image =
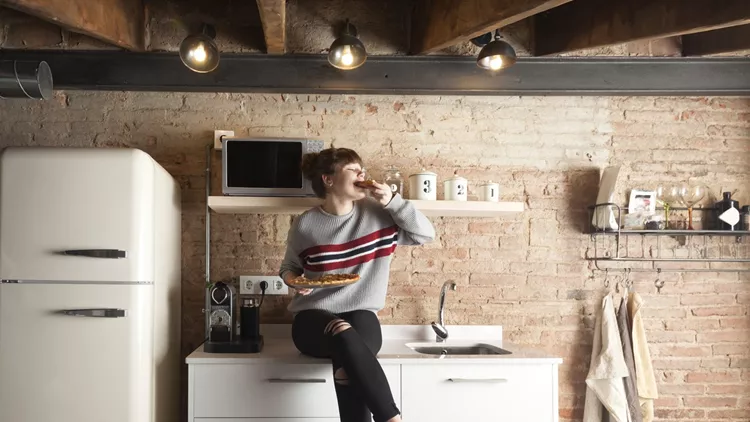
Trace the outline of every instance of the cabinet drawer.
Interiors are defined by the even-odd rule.
[[[336,418],[195,418],[193,422],[340,422],[340,420],[337,416]]]
[[[197,420],[201,418],[290,418],[289,422],[304,422],[311,418],[338,418],[338,406],[334,388],[332,366],[328,363],[323,364],[226,364],[194,365],[194,416]],[[400,365],[383,365],[397,405],[400,405]],[[293,418],[303,418],[298,421]],[[266,422],[255,420],[251,422]]]
[[[279,417],[291,418],[326,417],[338,417],[338,411],[333,382],[332,369],[330,364],[253,364],[249,365],[215,364],[210,365],[195,365],[195,379],[194,414],[196,418],[204,417],[223,418],[262,417],[268,418]]]
[[[517,421],[548,422],[556,420],[554,412],[555,395],[553,365],[528,365],[456,364],[442,363],[435,365],[404,365],[402,369],[402,412],[405,420],[419,420],[434,422],[446,422],[458,420],[469,420],[479,422],[513,422]]]

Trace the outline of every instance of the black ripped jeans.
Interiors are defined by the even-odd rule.
[[[384,422],[400,414],[399,410],[394,401],[387,379],[376,357],[382,345],[382,336],[380,324],[376,314],[369,311],[360,310],[339,314],[334,314],[321,310],[305,310],[296,314],[292,327],[292,338],[297,349],[304,354],[314,357],[332,359],[333,366],[335,385],[341,422],[372,422],[371,415],[375,422]],[[338,326],[334,320],[344,320],[352,327],[333,335],[334,328]],[[342,381],[336,373],[342,367],[349,381]]]

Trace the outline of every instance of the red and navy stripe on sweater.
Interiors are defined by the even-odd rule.
[[[299,255],[305,270],[313,272],[324,272],[351,267],[371,261],[377,258],[390,256],[395,250],[398,240],[398,227],[393,225],[345,243],[340,244],[320,245],[308,248]]]

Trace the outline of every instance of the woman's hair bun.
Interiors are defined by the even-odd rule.
[[[320,152],[311,152],[303,155],[301,165],[301,169],[303,174],[306,179],[311,180],[315,178],[317,171],[317,163],[320,156]]]

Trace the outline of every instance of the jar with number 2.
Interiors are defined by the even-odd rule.
[[[454,201],[467,201],[468,195],[468,183],[466,179],[458,175],[458,173],[456,170],[453,177],[445,181],[444,182],[444,199]]]

